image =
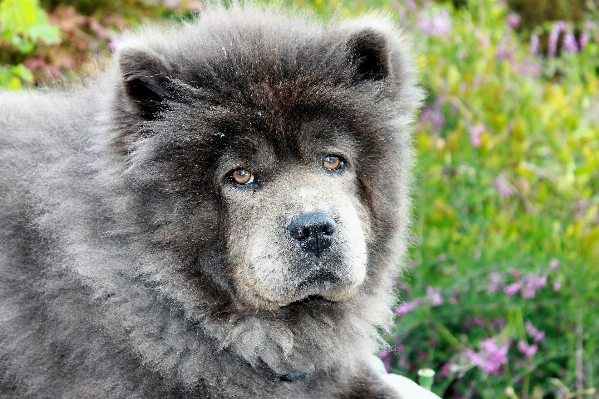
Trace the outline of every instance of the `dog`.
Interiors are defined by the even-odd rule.
[[[211,6],[193,21],[170,27],[146,27],[120,41],[112,63],[95,77],[61,88],[0,94],[0,397],[230,398],[401,398],[401,393],[371,368],[368,359],[381,342],[377,329],[390,321],[394,297],[390,275],[400,267],[407,248],[412,163],[411,126],[422,96],[408,44],[389,17],[373,15],[326,24],[298,12],[249,5]]]

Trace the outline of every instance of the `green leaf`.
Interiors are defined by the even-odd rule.
[[[3,34],[7,33],[10,35],[21,34],[25,34],[30,26],[34,25],[37,21],[38,15],[38,5],[37,0],[3,0],[0,4],[0,23]]]
[[[11,68],[11,72],[16,76],[20,78],[22,81],[30,83],[33,82],[34,77],[31,71],[26,67],[22,64],[19,64]]]
[[[21,87],[21,80],[13,74],[12,68],[5,67],[0,65],[0,87],[7,88],[13,90],[19,90]]]
[[[47,44],[58,44],[61,40],[59,35],[60,31],[59,27],[48,25],[40,25],[33,25],[29,30],[29,36],[32,42],[36,42],[41,41]]]
[[[14,34],[11,38],[10,43],[21,52],[21,53],[26,54],[32,51],[35,47],[35,45],[31,42],[27,40],[24,40],[21,36],[15,35]]]

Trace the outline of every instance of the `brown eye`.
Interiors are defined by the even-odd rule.
[[[243,185],[248,184],[253,182],[254,178],[253,176],[248,170],[244,169],[236,169],[231,175],[231,177],[234,182],[240,185]]]
[[[343,160],[339,157],[334,155],[326,155],[323,159],[323,166],[326,170],[335,171],[341,170],[343,168],[344,164]]]

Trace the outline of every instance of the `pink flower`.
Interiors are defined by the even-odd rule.
[[[528,320],[525,324],[525,329],[527,333],[532,337],[535,342],[540,342],[544,340],[545,336],[545,332],[539,330],[529,321]]]
[[[571,32],[567,32],[569,33],[566,33],[563,39],[563,45],[566,50],[570,52],[576,52],[578,51],[578,47],[576,39],[573,33]]]
[[[124,38],[120,35],[118,35],[110,39],[108,45],[108,49],[112,52],[116,51],[117,48],[123,39]]]
[[[518,27],[520,23],[520,16],[517,14],[512,12],[508,14],[507,19],[508,25],[513,29],[519,28]]]
[[[474,127],[470,129],[471,140],[471,144],[475,147],[479,147],[482,143],[480,138],[481,134],[485,132],[486,130],[484,126],[485,125],[479,124]]]
[[[440,287],[436,289],[429,285],[429,286],[426,287],[426,292],[428,300],[430,301],[433,307],[435,307],[439,306],[444,303],[441,294],[442,288],[440,288]]]
[[[497,52],[497,57],[499,61],[507,60],[511,62],[512,64],[514,61],[514,49],[509,43],[505,42],[502,41],[497,47],[496,54]]]
[[[527,345],[526,341],[520,340],[517,345],[517,347],[520,351],[522,353],[527,357],[530,358],[535,355],[538,349],[537,344]]]
[[[583,32],[580,36],[579,40],[580,48],[581,50],[585,48],[590,40],[590,33],[588,32]]]
[[[531,298],[535,296],[537,290],[542,288],[546,286],[547,280],[547,276],[545,275],[540,277],[536,280],[533,275],[528,275],[523,281],[526,285],[524,290],[522,293],[523,298]]]
[[[506,178],[502,175],[501,175],[494,180],[494,184],[497,190],[501,197],[508,197],[512,195],[513,193],[512,189],[509,183]]]
[[[471,349],[467,349],[465,352],[466,357],[476,366],[480,368],[484,371],[490,374],[498,374],[502,369],[503,365],[507,364],[507,354],[509,347],[509,341],[502,345],[497,345],[495,338],[487,338],[481,344],[481,351],[476,352]]]
[[[555,258],[550,261],[549,266],[550,269],[553,270],[557,269],[558,265],[559,267],[559,261]]]
[[[117,40],[113,39],[111,39],[108,44],[108,49],[112,52],[116,50],[117,46]]]
[[[536,289],[540,289],[546,286],[547,282],[547,277],[548,276],[544,275],[535,280],[534,281],[533,283]]]
[[[421,123],[426,122],[430,122],[432,126],[435,131],[439,131],[443,126],[445,122],[444,116],[439,106],[436,105],[432,107],[426,106],[421,113],[420,118]]]
[[[560,33],[566,29],[566,23],[563,21],[557,21],[553,26],[550,32],[548,40],[548,56],[552,57],[556,56],[557,52],[557,46]]]
[[[414,0],[405,0],[405,3],[408,8],[409,9],[413,11],[417,9],[417,6]]]
[[[539,50],[539,46],[540,44],[538,35],[532,35],[530,39],[529,51],[531,55],[537,55]]]
[[[523,286],[524,284],[522,281],[518,281],[505,287],[504,292],[509,296],[513,296],[519,292]]]
[[[559,291],[561,288],[561,279],[560,281],[559,279],[555,281],[553,285],[553,290],[555,291]]]
[[[395,310],[395,312],[398,316],[402,316],[413,311],[420,303],[420,299],[416,299],[411,301],[405,302],[399,305]]]
[[[536,292],[536,290],[530,286],[527,285],[525,289],[522,292],[522,297],[526,299],[529,299],[535,296]]]
[[[523,75],[536,76],[541,72],[541,68],[539,64],[536,62],[531,62],[525,61],[521,63],[520,63],[517,68],[519,73]]]
[[[432,36],[439,37],[447,35],[451,29],[452,23],[447,9],[442,9],[431,12],[421,12],[418,19],[419,25],[422,30]]]

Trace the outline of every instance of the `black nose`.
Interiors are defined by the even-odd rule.
[[[309,213],[305,214],[300,214],[296,216],[288,227],[289,236],[301,245],[304,251],[315,255],[319,255],[325,250],[330,247],[337,232],[337,226],[335,221],[330,215],[323,213]]]

